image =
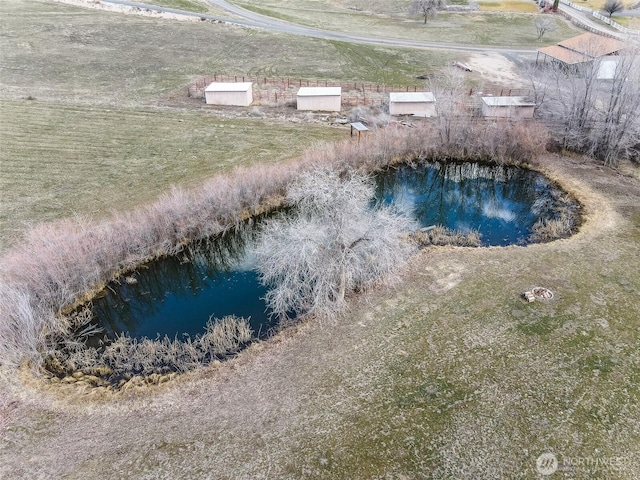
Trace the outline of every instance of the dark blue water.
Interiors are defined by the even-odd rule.
[[[543,176],[535,172],[514,167],[481,165],[476,163],[435,163],[414,167],[407,165],[389,169],[376,175],[377,187],[376,197],[386,204],[394,203],[419,221],[420,226],[442,225],[466,233],[474,229],[480,232],[483,246],[502,246],[512,244],[526,244],[534,223],[541,217],[552,218],[558,190]]]
[[[104,295],[93,302],[94,317],[108,338],[125,332],[134,337],[154,338],[159,335],[179,338],[203,333],[204,326],[209,319],[232,315],[248,318],[256,336],[265,336],[274,325],[262,299],[267,291],[259,282],[252,259],[246,253],[256,239],[256,219],[217,239],[192,246],[174,257],[160,259],[142,267],[131,275],[138,283],[110,284]],[[552,218],[559,191],[542,176],[534,172],[513,167],[484,166],[473,163],[446,164],[435,163],[416,167],[404,166],[389,169],[376,175],[376,196],[379,202],[395,203],[415,217],[422,226],[441,225],[461,231],[479,230],[483,245],[525,244],[532,225],[542,216]],[[90,343],[97,341],[95,336]]]
[[[158,335],[181,339],[187,335],[192,336],[203,333],[207,320],[232,315],[248,319],[256,337],[264,337],[274,325],[267,312],[263,298],[267,289],[260,284],[252,260],[246,253],[247,245],[255,241],[255,229],[251,223],[228,233],[219,239],[193,245],[176,256],[159,259],[144,266],[129,276],[136,279],[136,284],[128,284],[124,280],[119,284],[110,284],[102,297],[94,300],[92,309],[95,318],[104,331],[90,342],[94,344],[105,335],[110,338],[123,333],[139,338],[143,337],[154,338]]]

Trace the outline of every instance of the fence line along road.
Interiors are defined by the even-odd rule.
[[[315,38],[361,44],[391,47],[401,47],[405,48],[451,50],[466,52],[484,52],[493,51],[501,53],[522,54],[530,54],[535,53],[536,47],[511,48],[507,46],[478,46],[417,41],[392,38],[356,35],[308,27],[277,20],[248,11],[219,0],[208,0],[211,4],[226,9],[245,18],[228,18],[193,12],[171,8],[124,0],[101,0],[102,3],[108,3],[138,8],[144,10],[169,13],[245,27],[262,29],[272,31]]]
[[[595,33],[599,33],[618,38],[624,38],[625,35],[640,36],[640,30],[630,29],[616,22],[610,18],[603,15],[597,11],[592,10],[591,8],[580,6],[569,0],[560,0],[561,5],[560,13],[564,14],[582,27]],[[620,33],[614,32],[600,25],[588,17],[592,17],[609,25]]]

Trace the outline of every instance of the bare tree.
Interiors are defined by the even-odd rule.
[[[433,92],[436,99],[436,114],[435,122],[440,140],[444,145],[448,145],[464,141],[468,124],[468,115],[465,107],[466,103],[465,100],[466,80],[463,72],[457,68],[450,66],[444,70],[443,75],[432,81],[428,82],[428,88]]]
[[[424,24],[426,24],[429,16],[435,16],[438,10],[442,9],[445,5],[445,0],[413,0],[409,10],[411,14],[420,14],[424,19]]]
[[[537,40],[540,42],[545,33],[553,31],[556,29],[556,25],[555,21],[552,17],[546,16],[542,16],[536,19],[535,24],[536,30],[538,35]]]
[[[556,129],[555,133],[564,148],[583,152],[600,159],[607,165],[614,166],[623,158],[640,161],[640,117],[637,112],[640,111],[640,58],[637,52],[628,51],[616,58],[596,59],[574,68],[555,66],[538,70],[534,82],[538,85],[546,85],[544,97],[539,109],[540,114]]]
[[[413,220],[391,207],[372,208],[370,204],[374,194],[374,187],[369,178],[350,172],[341,175],[326,168],[305,173],[288,190],[287,199],[294,207],[294,212],[284,215],[267,223],[256,251],[258,268],[263,284],[272,286],[266,297],[269,308],[282,320],[292,315],[311,313],[329,319],[343,308],[346,294],[357,289],[363,289],[382,280],[390,281],[408,258],[412,250],[406,239],[408,231],[415,229]]]
[[[606,0],[606,1],[603,7],[603,10],[608,13],[610,18],[616,12],[624,10],[624,5],[622,0]]]

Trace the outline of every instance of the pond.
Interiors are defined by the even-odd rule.
[[[482,246],[503,246],[513,244],[527,244],[532,227],[539,218],[554,218],[558,194],[562,192],[539,173],[530,170],[509,166],[492,166],[469,162],[455,163],[434,162],[417,166],[404,165],[386,170],[376,176],[377,191],[375,196],[386,204],[394,203],[419,221],[421,228],[439,224],[464,233],[475,230],[481,234]]]
[[[259,219],[254,219],[218,238],[191,246],[175,257],[160,259],[143,266],[125,280],[110,284],[101,297],[93,300],[92,311],[98,324],[109,338],[124,332],[136,338],[163,336],[180,339],[202,333],[206,320],[232,315],[248,318],[256,336],[264,337],[274,326],[262,298],[267,290],[259,283],[252,259],[247,253],[255,240]],[[395,203],[415,217],[423,227],[439,224],[464,232],[473,229],[480,231],[483,245],[526,244],[533,224],[540,218],[552,218],[561,192],[543,176],[535,172],[514,167],[481,165],[476,163],[435,163],[414,167],[407,165],[387,169],[376,176],[376,202]],[[89,342],[97,344],[97,336]]]
[[[255,242],[255,221],[249,221],[229,231],[219,238],[191,245],[178,255],[159,259],[143,266],[120,282],[111,284],[93,301],[92,312],[98,324],[103,330],[102,334],[92,337],[88,344],[96,346],[99,339],[106,335],[109,339],[125,332],[136,338],[154,338],[158,335],[181,339],[186,335],[193,336],[203,333],[203,328],[209,317],[218,318],[233,315],[249,319],[250,326],[257,337],[264,337],[274,325],[267,314],[265,303],[262,298],[266,293],[266,288],[260,284],[251,258],[247,253],[247,246]]]

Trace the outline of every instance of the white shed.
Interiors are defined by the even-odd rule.
[[[298,90],[297,97],[297,110],[324,111],[334,111],[339,112],[341,109],[341,87],[302,87]]]
[[[214,82],[205,88],[205,99],[207,104],[237,106],[250,106],[253,100],[252,82]]]
[[[436,116],[436,111],[435,98],[432,92],[391,92],[389,98],[389,113],[392,115],[413,115],[425,117],[431,117]]]
[[[482,97],[482,113],[485,117],[502,118],[512,118],[516,119],[527,118],[533,118],[536,105],[534,102],[528,100],[524,97],[516,96],[504,96],[500,97]]]
[[[621,57],[619,56],[608,56],[602,58],[597,66],[598,70],[597,73],[597,80],[612,80],[615,78],[618,67]]]

